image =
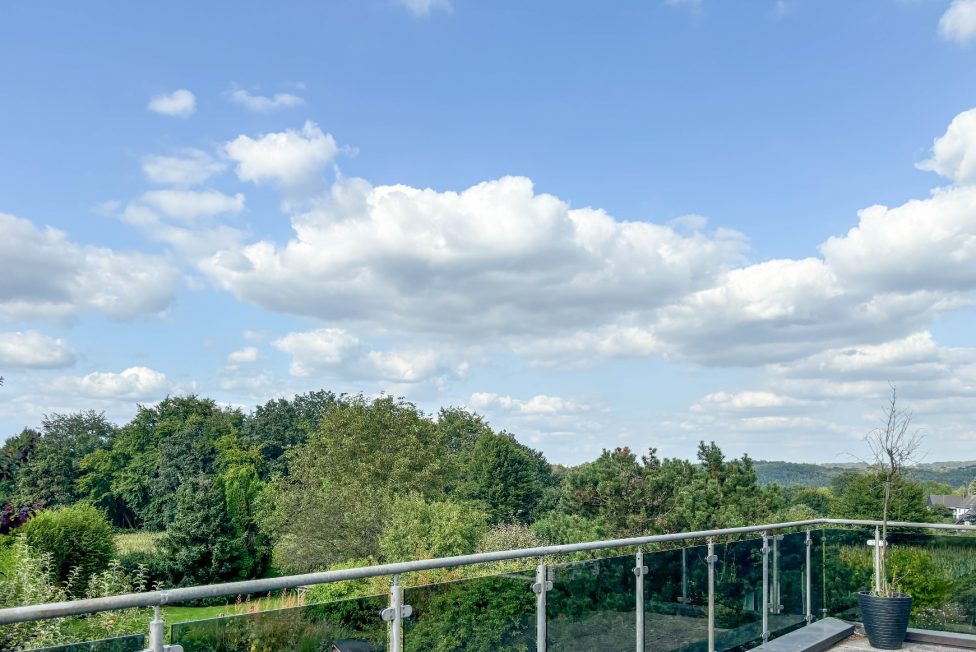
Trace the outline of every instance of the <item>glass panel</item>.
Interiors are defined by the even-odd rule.
[[[861,591],[869,590],[873,584],[873,562],[872,549],[867,544],[868,539],[873,539],[874,533],[873,528],[857,528],[853,529],[826,529],[822,531],[823,545],[820,552],[824,571],[822,581],[826,615],[853,621],[860,621],[857,611],[857,594]]]
[[[36,649],[33,652],[140,652],[146,648],[145,636],[140,634],[105,639]]]
[[[644,561],[649,570],[644,580],[645,640],[645,650],[654,652],[684,649],[694,645],[707,644],[707,546],[695,546],[682,549],[645,553]]]
[[[547,595],[547,619],[548,651],[563,652],[579,650],[599,650],[609,652],[630,652],[635,646],[636,577],[634,571],[636,559],[633,555],[555,565],[549,568],[554,589]]]
[[[890,548],[889,574],[900,579],[898,589],[913,596],[913,605],[910,627],[976,634],[976,537],[970,534],[928,534],[923,531],[895,531],[889,533]]]
[[[380,618],[380,611],[388,605],[387,595],[363,598],[266,611],[176,624],[172,625],[172,642],[183,646],[186,652],[268,652],[282,650],[301,652],[318,652],[344,640],[368,643],[378,652],[386,649],[387,626]]]
[[[715,545],[717,559],[715,569],[715,604],[716,650],[733,649],[753,641],[761,641],[762,631],[762,539],[750,539]],[[707,591],[707,575],[705,587]],[[707,609],[707,593],[705,597]]]
[[[535,574],[526,572],[511,573],[404,589],[404,602],[413,608],[413,614],[404,621],[404,652],[434,651],[439,652],[465,651],[470,652],[528,652],[535,649],[535,629],[536,597],[531,588]]]
[[[797,532],[778,536],[769,539],[771,550],[769,556],[770,608],[769,621],[770,637],[774,638],[805,624],[806,599],[806,532]]]

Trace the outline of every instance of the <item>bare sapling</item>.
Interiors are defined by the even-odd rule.
[[[880,588],[876,594],[885,597],[893,597],[896,593],[896,582],[888,580],[888,567],[889,547],[887,543],[887,537],[889,518],[893,493],[905,467],[913,463],[921,445],[922,434],[920,430],[912,428],[913,413],[908,410],[899,409],[897,403],[897,389],[892,385],[890,400],[884,411],[883,425],[869,432],[865,438],[871,453],[874,469],[883,484],[883,506],[881,540],[881,549],[879,553]]]

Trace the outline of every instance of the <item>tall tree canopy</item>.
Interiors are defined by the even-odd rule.
[[[456,483],[460,470],[457,458],[450,454],[445,432],[411,403],[388,396],[370,400],[360,395],[345,398],[323,418],[306,443],[298,446],[289,455],[289,476],[275,478],[264,501],[262,524],[266,532],[277,541],[276,558],[285,570],[302,571],[325,567],[345,559],[377,556],[379,537],[387,522],[393,500],[398,496],[415,494],[430,502],[445,499],[451,485]]]

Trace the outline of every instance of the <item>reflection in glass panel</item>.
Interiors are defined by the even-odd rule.
[[[715,545],[715,554],[717,558],[715,569],[715,641],[717,650],[733,649],[754,641],[760,641],[762,634],[762,540],[756,538]]]
[[[937,534],[916,530],[896,530],[889,533],[888,539],[891,544],[889,566],[890,575],[899,578],[898,589],[913,596],[913,605],[910,626],[919,628],[972,634],[976,634],[976,536],[969,533],[952,533],[941,531]]]
[[[774,638],[805,624],[806,602],[806,535],[804,531],[769,537],[770,552],[769,557],[770,607],[769,622],[770,637]]]
[[[33,652],[140,652],[146,648],[145,636],[141,634],[136,634],[125,636],[56,646],[37,649]]]
[[[635,555],[616,557],[555,565],[550,567],[550,578],[554,585],[547,597],[547,619],[548,651],[563,652],[574,650],[599,650],[609,652],[629,652],[635,648],[636,577],[634,573]]]
[[[872,549],[867,544],[867,539],[873,539],[874,533],[873,528],[858,528],[854,529],[822,529],[823,544],[820,550],[823,569],[822,581],[825,615],[853,621],[859,621],[857,610],[857,593],[871,588],[873,584],[873,562]]]
[[[440,652],[490,652],[494,651],[515,652],[529,652],[535,649],[536,595],[530,590],[535,577],[532,573],[514,572],[514,573],[408,588],[404,589],[404,602],[413,608],[413,614],[404,621],[404,651],[409,652],[433,651]]]
[[[707,546],[695,546],[689,548],[649,553],[644,553],[644,563],[648,568],[648,573],[644,576],[645,650],[658,652],[683,649],[707,643]]]
[[[380,618],[380,611],[387,606],[387,597],[384,595],[266,611],[176,624],[172,626],[172,642],[183,646],[186,652],[268,652],[282,650],[301,652],[320,652],[343,640],[363,642],[378,652],[386,649],[387,626]]]

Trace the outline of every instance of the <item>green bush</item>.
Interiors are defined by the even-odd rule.
[[[912,609],[914,614],[926,609],[940,607],[948,603],[952,595],[954,584],[945,567],[939,565],[927,551],[913,547],[892,547],[888,565],[895,589],[913,596]]]
[[[427,502],[417,494],[394,501],[390,520],[380,537],[379,546],[385,561],[402,561],[468,554],[474,552],[477,544],[487,530],[487,518],[483,512],[469,504],[449,501]]]
[[[27,547],[22,540],[18,540],[8,551],[10,558],[0,574],[0,608],[61,601],[68,597],[62,587],[53,580],[53,567],[51,554],[36,554]],[[65,619],[51,619],[0,626],[0,650],[24,649],[59,643],[64,640]]]
[[[92,575],[106,569],[116,550],[111,525],[103,512],[89,505],[79,504],[40,512],[17,531],[18,535],[30,549],[39,555],[50,555],[52,576],[63,582],[72,576],[73,584],[67,588],[72,592],[83,591]],[[72,573],[73,568],[79,569]]]

